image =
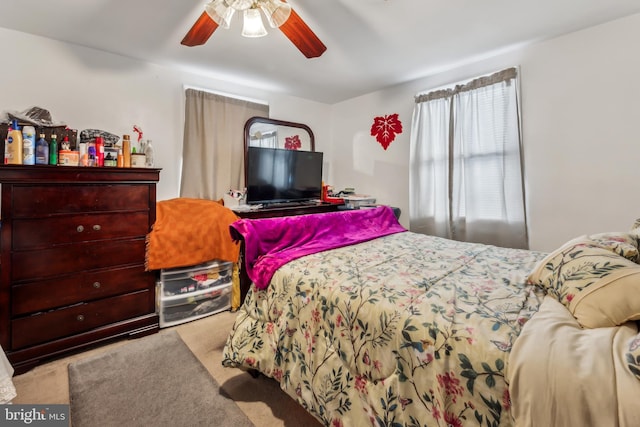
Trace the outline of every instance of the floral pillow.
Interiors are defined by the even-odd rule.
[[[602,233],[585,236],[575,239],[587,243],[593,243],[603,248],[608,249],[636,263],[640,260],[640,256],[638,236],[633,230],[631,233],[626,233],[622,232],[618,233]]]
[[[629,341],[628,351],[626,354],[626,360],[630,371],[634,374],[636,378],[640,379],[640,332],[633,339]]]
[[[583,327],[592,328],[617,326],[632,320],[640,320],[640,271],[638,245],[638,235],[634,233],[602,233],[594,235],[579,237],[568,242],[541,261],[528,278],[529,283],[542,287],[566,306]]]

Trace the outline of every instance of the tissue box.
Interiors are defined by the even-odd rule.
[[[344,202],[347,208],[352,209],[357,209],[361,206],[366,205],[371,205],[376,203],[376,199],[368,196],[344,196]]]

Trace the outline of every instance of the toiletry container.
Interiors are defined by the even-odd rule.
[[[96,165],[96,150],[95,141],[91,141],[87,143],[87,151],[88,159],[87,166],[88,166],[92,167]]]
[[[153,148],[151,142],[153,142],[149,139],[146,141],[144,155],[145,153],[145,167],[150,168],[154,167],[154,153]]]
[[[23,127],[22,131],[23,149],[23,164],[28,165],[35,165],[35,149],[36,145],[35,132],[35,127],[28,125]]]
[[[131,148],[130,137],[128,134],[124,134],[126,135],[123,135],[123,159],[124,167],[131,167]]]
[[[7,137],[5,145],[5,164],[22,164],[23,160],[23,148],[22,133],[18,125],[17,120],[13,120],[9,128]]]
[[[82,166],[88,166],[89,159],[88,156],[88,146],[87,142],[81,142],[78,144],[79,154],[79,165]]]
[[[51,138],[51,142],[49,148],[49,164],[52,165],[57,165],[58,163],[58,148],[57,135],[52,133]]]
[[[49,145],[45,138],[45,134],[41,133],[37,142],[36,141],[36,146],[35,163],[39,165],[44,165],[48,164],[49,160]]]
[[[104,147],[104,141],[102,137],[99,136],[95,138],[95,149],[96,155],[95,162],[95,166],[102,167],[104,166],[104,156],[105,152]]]

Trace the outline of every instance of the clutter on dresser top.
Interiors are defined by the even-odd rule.
[[[100,129],[85,129],[80,132],[71,128],[64,122],[53,120],[50,112],[42,107],[34,106],[22,111],[6,112],[4,118],[0,117],[0,135],[5,135],[0,140],[4,157],[4,164],[27,165],[77,166],[90,167],[123,167],[154,168],[153,146],[150,139],[144,139],[141,127],[134,124],[132,131],[138,135],[133,141],[128,134],[122,134],[122,141],[116,134]]]

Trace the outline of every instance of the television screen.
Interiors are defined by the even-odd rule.
[[[321,198],[323,153],[306,151],[255,147],[249,147],[247,161],[247,204],[260,204],[307,201]]]

